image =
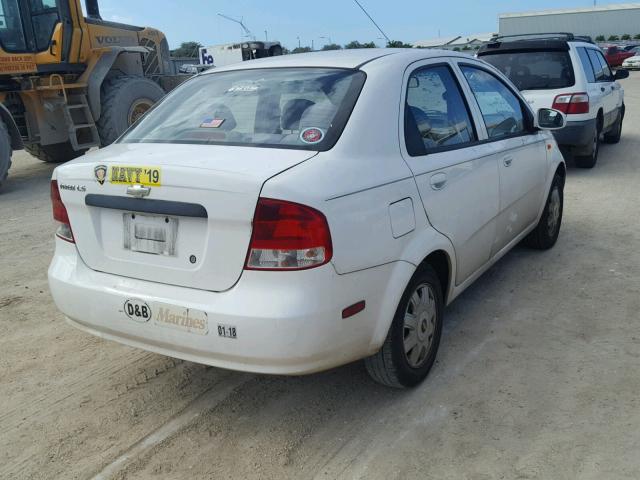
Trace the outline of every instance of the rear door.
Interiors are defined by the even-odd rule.
[[[531,114],[515,91],[494,73],[477,64],[471,64],[461,61],[458,65],[476,102],[482,116],[486,146],[491,149],[499,170],[500,207],[496,225],[496,236],[492,251],[492,256],[501,250],[537,220],[544,193],[547,168],[547,162],[545,136],[540,132],[532,130],[532,121]]]
[[[604,129],[608,128],[615,120],[617,112],[617,100],[619,87],[614,80],[613,74],[604,56],[601,51],[588,47],[587,51],[594,70],[597,84],[596,91],[599,90],[599,100],[598,108],[602,108],[604,115]]]
[[[404,80],[404,112],[402,151],[406,161],[414,174],[429,221],[433,227],[449,238],[455,249],[457,269],[455,283],[459,285],[489,260],[494,240],[499,203],[499,176],[496,156],[491,155],[491,146],[480,145],[469,104],[462,91],[451,62],[439,60],[418,62],[406,70]]]

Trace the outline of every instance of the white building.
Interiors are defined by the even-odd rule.
[[[548,10],[522,13],[516,13],[500,14],[499,19],[499,29],[500,35],[514,35],[528,33],[568,32],[578,35],[588,35],[594,39],[602,34],[607,39],[613,35],[621,36],[625,33],[634,36],[640,33],[640,3],[627,3],[585,8]]]
[[[414,48],[433,48],[451,50],[458,50],[462,51],[467,50],[476,50],[481,45],[489,41],[494,34],[490,33],[483,33],[478,34],[459,36],[441,37],[433,39],[422,40],[414,42],[412,44]]]

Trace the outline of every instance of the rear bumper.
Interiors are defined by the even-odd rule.
[[[592,119],[585,121],[568,121],[565,127],[559,130],[553,132],[556,140],[559,146],[564,147],[577,148],[582,149],[586,147],[591,148],[594,132],[596,128],[596,119]]]
[[[245,271],[237,285],[227,292],[211,292],[134,279],[93,271],[84,264],[73,244],[56,239],[56,253],[49,269],[49,284],[55,303],[73,326],[100,337],[169,356],[228,369],[271,374],[307,374],[345,364],[375,353],[384,339],[378,332],[387,330],[404,286],[415,269],[410,263],[398,262],[346,275],[338,275],[332,265],[299,272],[267,272]],[[208,329],[205,335],[168,327],[156,320],[159,309],[167,305],[206,313]],[[152,318],[142,323],[131,319],[124,313],[124,304],[129,299],[143,300],[151,307]],[[366,301],[365,311],[343,320],[341,314],[344,308],[362,300]],[[218,324],[236,327],[237,339],[219,337]]]

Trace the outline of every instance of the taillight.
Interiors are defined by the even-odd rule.
[[[332,243],[328,224],[324,214],[308,206],[286,201],[264,198],[260,198],[257,205],[253,221],[253,230],[245,268],[252,270],[299,270],[317,267],[328,263],[332,257]]]
[[[557,95],[554,100],[552,108],[560,111],[566,114],[580,114],[589,113],[589,97],[587,93],[582,92]]]
[[[66,208],[62,202],[57,182],[56,180],[51,180],[51,197],[53,212],[53,217],[59,224],[56,234],[58,237],[71,243],[75,243]]]

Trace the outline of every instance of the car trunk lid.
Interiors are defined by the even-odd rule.
[[[244,267],[255,207],[263,184],[274,175],[314,156],[316,152],[288,149],[203,145],[145,144],[118,144],[59,167],[56,176],[62,199],[67,209],[79,254],[87,265],[92,269],[121,276],[214,291],[228,290],[238,281]]]

